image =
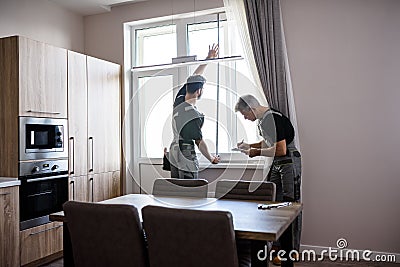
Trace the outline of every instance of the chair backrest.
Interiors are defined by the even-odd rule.
[[[191,197],[206,198],[208,191],[208,181],[204,179],[187,179],[165,178],[159,178],[154,181],[153,188],[153,195],[164,196],[174,196]]]
[[[107,267],[111,266],[115,267],[130,266],[148,266],[148,262],[147,251],[145,245],[143,230],[136,207],[129,205],[117,205],[68,201],[63,206],[71,239],[74,263],[76,267],[87,267],[91,266],[102,267]]]
[[[231,213],[223,211],[205,211],[151,206],[147,206],[142,209],[143,223],[148,243],[149,263],[151,267],[180,266],[200,267],[219,266],[228,266],[233,267],[238,266],[238,262],[232,217]]]
[[[216,198],[231,199],[255,200],[266,201],[275,201],[276,193],[276,186],[274,183],[265,181],[263,182],[252,181],[234,180],[220,180],[217,182],[215,196]]]

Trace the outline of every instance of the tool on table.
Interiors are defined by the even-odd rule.
[[[292,205],[292,202],[282,202],[284,203],[270,204],[258,204],[258,209],[263,209],[263,210],[267,209],[278,208],[290,206]]]

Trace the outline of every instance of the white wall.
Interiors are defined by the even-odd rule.
[[[336,247],[336,240],[342,237],[347,239],[350,248],[365,249],[400,253],[400,233],[399,229],[400,211],[398,204],[400,200],[400,141],[400,118],[398,114],[400,95],[400,33],[400,0],[282,0],[282,12],[295,97],[304,163],[303,188],[304,214],[304,229],[302,243],[307,245],[328,246]]]
[[[4,37],[14,35],[21,35],[32,39],[79,52],[84,52],[84,26],[83,17],[61,8],[47,0],[0,0],[0,37]]]

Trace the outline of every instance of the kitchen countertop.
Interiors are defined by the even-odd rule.
[[[19,186],[21,183],[19,179],[17,178],[1,177],[0,178],[0,188],[8,187],[13,186]]]

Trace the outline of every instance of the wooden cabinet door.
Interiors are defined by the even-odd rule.
[[[69,171],[71,176],[81,176],[87,174],[87,153],[88,149],[87,144],[88,144],[87,139],[88,134],[87,129],[87,86],[86,63],[86,55],[80,54],[72,51],[68,51],[68,113],[69,135]]]
[[[88,159],[89,173],[100,173],[120,170],[120,153],[121,149],[120,138],[120,65],[87,56],[88,83],[88,134],[89,152]]]
[[[120,171],[116,171],[114,172],[110,172],[92,175],[90,179],[91,187],[91,191],[90,193],[92,202],[97,202],[116,197],[120,196]]]
[[[86,176],[73,176],[75,177],[70,176],[69,181],[69,200],[73,200],[77,201],[88,202],[89,200],[89,190],[91,190],[90,185],[88,179],[89,178],[85,175]]]
[[[20,232],[21,252],[21,266],[41,259],[51,255],[63,251],[62,233],[63,229],[62,226],[64,225],[60,222],[54,222],[50,223],[31,228],[25,230]]]
[[[0,188],[0,238],[0,267],[13,267],[20,266],[19,243],[19,190],[18,186]]]
[[[28,39],[29,38],[19,37],[19,116],[26,116],[50,117],[63,118],[67,118],[67,50],[62,48],[55,47],[44,43]]]
[[[99,173],[101,174],[96,174],[90,175],[89,182],[91,186],[91,190],[89,193],[91,202],[97,202],[102,201],[108,199],[108,195],[109,189],[107,175],[108,177],[108,173]]]

